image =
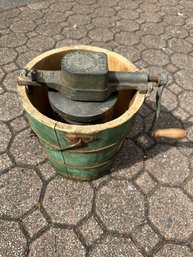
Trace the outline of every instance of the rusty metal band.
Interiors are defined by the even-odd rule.
[[[52,150],[53,150],[54,147],[54,150],[59,151],[65,151],[74,147],[80,146],[82,142],[80,138],[76,143],[75,143],[68,146],[64,148],[62,148],[54,144],[53,144],[46,140],[42,137],[41,136],[30,124],[30,126],[34,132],[38,137],[38,138],[49,146],[52,147],[50,148],[52,149],[48,148],[45,144],[44,147],[49,149]]]
[[[30,124],[30,126],[34,132],[38,137],[38,138],[46,144],[48,144],[43,146],[48,149],[52,150],[61,151],[65,151],[77,153],[96,153],[105,150],[121,143],[122,145],[123,141],[122,140],[109,145],[99,148],[90,150],[76,149],[70,150],[70,149],[81,145],[82,141],[80,140],[79,140],[75,143],[66,147],[67,148],[62,148],[56,145],[51,143],[43,138]],[[50,148],[47,147],[47,145],[50,146]]]
[[[111,162],[112,162],[113,157],[108,160],[107,161],[96,165],[88,166],[76,166],[69,164],[65,164],[54,158],[49,155],[49,160],[58,164],[63,167],[74,169],[80,170],[89,169],[93,169],[97,168],[102,167]]]

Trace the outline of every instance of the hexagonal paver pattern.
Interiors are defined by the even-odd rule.
[[[4,153],[0,155],[0,175],[3,171],[4,173],[4,170],[8,169],[13,166],[13,164],[9,157],[6,153]]]
[[[176,52],[180,53],[184,53],[186,54],[193,50],[193,48],[192,44],[188,42],[183,39],[172,38],[172,39],[168,41],[169,47]]]
[[[191,0],[112,0],[108,1],[100,0],[22,0],[12,1],[0,0],[0,140],[0,219],[6,226],[1,227],[6,235],[0,233],[4,238],[0,245],[0,256],[21,256],[45,257],[76,256],[101,257],[105,256],[132,257],[137,256],[174,257],[192,257],[189,247],[193,250],[192,206],[193,192],[193,122],[192,113],[193,91],[193,18],[192,14],[193,4]],[[102,47],[121,54],[135,64],[137,68],[156,76],[162,73],[168,74],[169,82],[162,98],[162,108],[157,128],[186,128],[188,134],[187,138],[180,140],[165,138],[153,138],[147,133],[154,115],[156,93],[155,89],[137,114],[135,124],[127,136],[126,141],[109,174],[97,180],[87,183],[69,181],[58,175],[50,165],[38,139],[31,131],[25,118],[17,95],[16,82],[20,69],[41,53],[54,48],[82,44]]]
[[[16,95],[17,94],[6,92],[4,94],[0,95],[0,114],[1,112],[0,120],[3,121],[8,121],[22,114],[23,110],[22,111],[19,101],[18,103],[18,99]]]
[[[89,36],[92,40],[102,42],[107,42],[113,39],[113,34],[110,30],[97,28],[98,29],[92,30],[89,32]]]
[[[181,70],[177,72],[176,72],[174,76],[175,78],[176,83],[181,87],[184,89],[192,90],[193,88],[192,86],[193,74],[187,70]],[[180,96],[179,100],[181,98]]]
[[[94,217],[91,217],[88,221],[79,228],[81,232],[85,238],[88,245],[90,245],[94,243],[103,233],[103,231],[102,229],[98,223],[95,219]]]
[[[147,170],[155,177],[161,182],[166,183],[172,185],[177,185],[181,183],[187,178],[190,173],[189,165],[187,157],[186,157],[175,147],[168,148],[168,146],[160,145],[158,145],[148,152],[148,158],[145,165],[146,170]]]
[[[42,257],[46,256],[47,257],[60,256],[64,255],[65,257],[69,257],[74,256],[78,256],[82,257],[85,256],[85,251],[84,247],[78,239],[76,235],[71,230],[59,229],[51,228],[50,230],[46,232],[40,237],[33,242],[30,247],[29,257]]]
[[[55,176],[56,174],[56,169],[55,171],[48,162],[45,163],[38,166],[38,167],[43,178],[43,179],[48,180]]]
[[[39,163],[44,160],[45,160],[46,156],[36,136],[32,134],[30,129],[26,129],[28,130],[25,130],[16,135],[11,146],[10,151],[14,158],[16,162],[16,163],[25,165],[28,164],[34,165]]]
[[[21,33],[10,33],[6,35],[5,35],[0,38],[0,47],[16,47],[20,46],[25,45],[25,44],[27,40],[27,36],[26,38],[25,34]]]
[[[147,194],[153,190],[151,189],[154,189],[156,185],[156,183],[150,176],[147,172],[145,172],[139,176],[136,180],[137,181],[135,181],[137,185],[141,188],[144,193]]]
[[[2,48],[0,51],[0,64],[3,65],[11,62],[16,58],[17,54],[15,50],[14,49]]]
[[[26,245],[26,240],[23,234],[20,229],[18,224],[15,222],[6,221],[0,220],[0,256],[4,257],[19,256],[24,256],[25,249]]]
[[[43,205],[50,216],[53,222],[62,223],[72,224],[76,224],[79,220],[86,216],[91,210],[92,205],[93,191],[89,184],[85,183],[78,182],[76,183],[72,181],[59,177],[57,177],[52,181],[48,184],[43,204]]]
[[[22,115],[21,117],[18,117],[12,121],[10,123],[11,128],[14,133],[16,133],[22,130],[28,126],[29,126],[27,122],[26,117],[25,119]]]
[[[153,65],[158,65],[162,66],[168,64],[169,62],[168,56],[166,54],[159,50],[152,49],[150,50],[145,50],[142,54],[142,56],[143,60],[147,62],[148,64]]]
[[[171,239],[176,240],[181,240],[179,241],[185,240],[192,234],[193,228],[193,215],[192,217],[193,204],[189,198],[185,195],[184,195],[180,189],[163,187],[158,190],[150,197],[149,202],[149,217],[152,222],[159,230],[164,237],[169,240]]]
[[[183,68],[190,71],[193,69],[193,58],[192,56],[179,53],[174,53],[176,54],[172,55],[171,60],[174,65],[181,69],[183,69]]]
[[[164,257],[162,256],[171,257],[192,257],[193,255],[193,254],[188,247],[180,245],[174,244],[167,244],[154,256],[157,257]]]
[[[111,170],[112,171],[112,175],[113,177],[122,178],[126,178],[130,179],[132,178],[143,169],[143,154],[141,150],[135,145],[133,141],[127,139],[122,150],[117,157],[117,158]]]
[[[19,76],[20,71],[16,70],[17,71],[12,71],[11,73],[7,74],[3,82],[4,88],[5,88],[10,91],[16,91],[17,80],[18,74]]]
[[[146,225],[140,227],[134,231],[133,235],[135,239],[142,248],[148,253],[157,245],[160,240],[158,236],[152,229],[148,224],[144,224]]]
[[[129,233],[136,226],[142,223],[144,219],[144,200],[141,194],[137,190],[134,186],[126,181],[113,181],[115,180],[109,182],[105,185],[99,189],[96,198],[96,209],[97,213],[109,230],[117,230],[123,233]]]
[[[117,33],[115,37],[116,42],[119,44],[126,46],[129,46],[127,45],[131,46],[135,45],[139,43],[139,39],[137,35],[135,33],[123,31],[124,32]]]
[[[11,25],[11,30],[13,30],[15,32],[19,32],[23,33],[33,31],[35,29],[36,25],[35,23],[29,20],[25,21],[27,20],[21,20],[17,22],[16,22]]]
[[[27,46],[32,50],[45,51],[50,49],[53,48],[54,44],[54,40],[50,37],[46,36],[37,36],[30,38],[27,43]]]
[[[189,178],[189,180],[185,183],[184,187],[187,192],[193,197],[193,178]]]
[[[11,133],[7,126],[2,122],[0,122],[0,153],[6,151],[8,145],[11,138]]]
[[[1,193],[0,202],[0,215],[7,215],[11,217],[15,218],[19,217],[23,215],[31,208],[38,203],[39,196],[41,189],[42,184],[38,176],[34,170],[30,169],[15,168],[2,175],[1,174],[0,187],[0,195]]]
[[[190,112],[191,112],[192,108],[191,105],[193,98],[193,91],[183,91],[180,95],[179,99],[180,105],[185,111]]]
[[[43,216],[39,209],[36,210],[28,215],[27,217],[22,220],[24,221],[22,221],[28,232],[31,238],[33,236],[46,226],[48,225],[48,224],[46,220]]]
[[[96,246],[91,252],[89,256],[90,257],[101,257],[101,256],[105,257],[114,256],[123,256],[128,257],[130,256],[141,257],[143,256],[139,251],[131,240],[127,238],[121,238],[116,237],[108,236],[103,242],[97,245]]]

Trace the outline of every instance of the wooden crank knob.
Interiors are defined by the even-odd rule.
[[[153,131],[152,136],[157,137],[163,137],[176,139],[185,138],[187,135],[188,134],[186,130],[178,128],[169,128],[167,129],[155,129],[157,130]]]

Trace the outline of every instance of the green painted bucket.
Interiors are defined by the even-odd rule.
[[[47,154],[50,164],[61,174],[67,178],[82,181],[87,181],[95,179],[105,174],[109,171],[116,156],[123,144],[126,136],[132,127],[134,122],[135,115],[143,103],[145,95],[134,90],[123,91],[118,93],[118,100],[113,110],[112,117],[100,124],[83,126],[79,125],[73,125],[60,122],[53,119],[54,115],[48,100],[48,93],[46,87],[30,87],[18,85],[17,87],[20,100],[25,111],[29,122],[33,130],[38,137],[43,147]],[[136,67],[126,59],[120,55],[111,51],[101,48],[86,46],[70,46],[52,50],[45,53],[37,57],[27,64],[25,68],[29,69],[34,68],[45,70],[59,70],[61,58],[67,53],[75,49],[83,49],[93,51],[105,52],[108,57],[109,71],[137,71]]]

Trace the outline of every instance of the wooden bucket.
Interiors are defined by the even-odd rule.
[[[72,125],[56,121],[53,117],[53,113],[48,100],[47,88],[39,87],[29,87],[18,85],[17,87],[19,96],[23,107],[24,108],[31,127],[38,137],[43,147],[47,154],[50,164],[59,172],[69,179],[73,179],[83,181],[87,181],[95,179],[103,175],[109,171],[115,157],[123,144],[125,138],[129,131],[132,127],[134,122],[134,117],[137,112],[143,103],[145,95],[133,90],[123,91],[118,93],[118,100],[114,109],[112,120],[101,124],[81,126],[82,125]],[[126,59],[120,55],[102,48],[87,46],[70,46],[52,50],[40,55],[27,64],[25,68],[29,69],[34,68],[45,70],[59,70],[62,56],[74,49],[83,49],[93,51],[105,52],[108,57],[109,71],[137,71],[136,67]]]

